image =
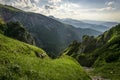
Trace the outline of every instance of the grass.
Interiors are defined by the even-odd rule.
[[[2,62],[2,66],[1,66],[0,70],[2,70],[0,75],[1,75],[0,77],[1,79],[12,80],[27,80],[25,79],[30,80],[89,80],[89,78],[85,73],[82,68],[78,65],[72,60],[69,58],[62,58],[54,60],[46,59],[33,58],[33,57],[31,58],[27,56],[22,57],[24,56],[23,55],[19,56],[21,55],[11,55],[5,54],[7,55],[7,59],[3,54],[2,58],[4,58],[6,62],[7,62],[9,63]]]
[[[120,69],[119,65],[120,67],[120,62],[116,62],[112,63],[105,63],[104,66],[100,67],[95,67],[95,70],[91,73],[95,75],[97,74],[98,76],[102,76],[104,78],[112,80],[120,80]]]
[[[15,54],[13,53],[18,54],[22,54],[20,53],[25,54],[30,54],[30,56],[35,56],[35,52],[39,52],[38,53],[46,55],[46,52],[43,50],[34,46],[27,44],[23,42],[18,41],[4,36],[5,35],[0,34],[0,51],[3,51],[7,53],[11,53]]]
[[[120,64],[120,52],[119,51],[115,51],[111,52],[112,51],[106,51],[105,54],[104,52],[102,56],[99,56],[99,57],[95,62],[93,66],[94,68],[93,72],[90,72],[95,75],[96,75],[96,74],[103,77],[104,78],[105,78],[113,80],[119,80],[120,78],[120,66],[119,68]]]
[[[44,50],[41,49],[36,47],[19,41],[6,37],[1,34],[0,35],[0,80],[91,80],[90,77],[89,77],[78,63],[77,61],[72,58],[68,56],[63,56],[57,59],[50,59],[46,54]],[[46,55],[47,56],[44,58],[39,58],[35,56],[35,52]]]
[[[78,52],[81,52],[76,54],[74,50],[73,49],[75,48],[73,47],[78,45],[74,45],[68,47],[65,51],[66,51],[65,54],[71,53],[70,52],[70,50],[72,54],[73,55],[69,54],[74,57],[75,55],[76,60],[83,66],[91,67],[94,69],[89,72],[89,74],[92,76],[96,76],[100,77],[99,76],[106,79],[115,80],[120,80],[120,24],[117,25],[104,33],[96,38],[95,39],[97,40],[90,40],[88,35],[84,37],[86,40],[82,40],[84,41],[80,44],[84,44],[85,41],[86,44],[84,45],[80,45],[80,49],[82,49],[82,47],[85,51],[84,47],[84,46],[89,48],[86,51],[87,52],[82,53],[81,50]],[[93,42],[94,42],[93,45],[89,45]],[[87,39],[89,43],[87,45],[87,43]],[[93,47],[94,49],[90,48]],[[95,43],[95,48],[94,46]]]
[[[120,64],[120,40],[119,35],[117,36],[116,34],[116,37],[112,37],[112,38],[104,47],[97,51],[101,52],[101,56],[100,54],[97,60],[96,60],[93,66],[93,67],[96,69],[92,72],[95,76],[96,74],[102,76],[103,78],[107,78],[113,80],[120,80],[120,66],[119,68]]]

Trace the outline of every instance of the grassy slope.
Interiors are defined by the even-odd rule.
[[[65,54],[69,55],[73,57],[77,60],[78,60],[79,63],[84,66],[91,67],[91,65],[94,69],[93,72],[91,72],[93,76],[101,76],[101,77],[110,79],[115,80],[120,80],[120,24],[118,25],[107,31],[103,34],[99,36],[96,39],[95,37],[96,41],[95,43],[94,41],[94,45],[96,43],[98,45],[102,45],[99,47],[94,47],[91,45],[90,44],[93,42],[91,41],[89,41],[90,39],[87,40],[90,42],[92,42],[90,43],[87,43],[87,41],[84,41],[84,42],[88,44],[86,44],[88,48],[89,49],[87,51],[89,52],[85,53],[80,53],[81,50],[78,48],[81,48],[81,43],[75,42],[70,45],[69,46],[64,52],[64,54]],[[93,50],[90,52],[88,51],[90,49],[91,49]],[[104,44],[101,43],[105,42],[104,43]],[[91,48],[95,48],[93,49]]]
[[[95,69],[93,72],[95,74],[101,75],[103,77],[108,78],[114,80],[119,80],[120,78],[120,35],[119,37],[120,33],[119,34],[120,30],[120,25],[117,25],[117,26],[113,28],[110,30],[108,31],[110,32],[112,36],[111,37],[104,46],[100,48],[97,50],[96,51],[93,55],[97,53],[98,54],[100,54],[96,61],[95,62],[93,66]]]
[[[86,74],[80,66],[74,59],[67,56],[64,56],[58,59],[52,60],[47,57],[43,58],[44,59],[36,57],[34,54],[36,51],[42,54],[42,53],[45,54],[45,52],[41,49],[38,48],[24,43],[10,38],[4,36],[0,34],[0,80],[90,80],[89,76]]]

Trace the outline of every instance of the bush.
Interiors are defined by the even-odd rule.
[[[110,63],[118,60],[120,55],[119,53],[114,53],[116,54],[111,54],[105,58],[106,62]]]

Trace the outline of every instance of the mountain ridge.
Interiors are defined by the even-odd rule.
[[[77,28],[85,28],[86,29],[87,28],[98,31],[103,32],[104,32],[109,29],[118,24],[120,23],[118,22],[114,22],[110,21],[112,22],[108,21],[102,21],[88,20],[77,20],[70,18],[66,18],[62,19],[56,18],[53,16],[48,16],[51,18],[57,20],[61,22],[75,26]]]
[[[86,22],[83,20],[77,20],[69,18],[62,19],[56,18],[53,16],[48,16],[51,18],[57,20],[66,24],[68,24],[72,25],[77,28],[81,28],[86,29],[87,28],[98,31],[103,32],[109,29],[109,27],[101,24],[91,23],[90,23],[86,21]]]

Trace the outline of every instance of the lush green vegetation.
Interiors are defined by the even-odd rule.
[[[43,50],[31,45],[18,41],[4,36],[5,35],[0,34],[0,51],[6,53],[11,54],[9,53],[17,54],[21,54],[33,56],[37,56],[35,54],[36,52],[41,54],[46,55],[46,52]]]
[[[81,43],[77,42],[75,44],[77,45],[74,45],[74,42],[67,48],[66,49],[64,52],[64,53],[73,57],[78,61],[81,65],[89,67],[93,67],[94,68],[93,72],[90,72],[94,75],[102,76],[102,77],[114,80],[119,80],[120,78],[120,49],[120,24],[118,25],[117,25],[104,33],[105,34],[99,35],[99,36],[95,38],[91,36],[85,36],[83,37],[83,41]]]
[[[2,52],[0,55],[0,60],[1,64],[0,69],[0,79],[3,80],[37,80],[35,79],[40,80],[90,80],[90,79],[83,70],[78,64],[74,62],[74,60],[68,57],[66,57],[54,60],[46,59],[42,59],[34,57],[31,57],[20,54],[12,54],[12,55],[5,53]],[[4,58],[4,62],[3,60]]]
[[[7,29],[5,31],[5,35],[9,37],[11,37],[18,40],[22,41],[26,43],[34,45],[35,43],[35,42],[32,36],[24,27],[20,22],[8,22],[7,25]]]
[[[0,33],[3,34],[4,34],[5,28],[6,30],[6,25],[4,21],[3,22],[2,18],[0,18]]]
[[[108,78],[114,80],[119,80],[120,78],[120,66],[119,68],[120,64],[120,44],[119,46],[120,43],[117,43],[114,45],[107,46],[107,50],[106,48],[104,52],[103,50],[101,55],[99,55],[99,56],[95,62],[93,66],[95,69],[93,72],[94,74],[101,75],[103,77]]]
[[[20,22],[11,22],[5,23],[1,18],[0,23],[0,33],[12,38],[19,40],[26,43],[34,45],[35,43],[35,42],[33,38],[30,33],[26,30]]]
[[[119,68],[120,64],[120,39],[119,35],[120,25],[117,25],[117,26],[111,29],[110,31],[112,36],[110,38],[105,45],[105,46],[98,50],[96,53],[100,53],[101,51],[101,53],[97,59],[96,60],[93,66],[95,69],[93,72],[94,74],[98,73],[96,74],[100,75],[106,78],[108,78],[114,80],[119,80],[120,78],[120,66]]]
[[[63,56],[57,59],[51,59],[47,56],[45,51],[32,45],[27,44],[23,42],[18,41],[11,38],[9,38],[3,35],[4,33],[4,29],[6,29],[6,24],[3,23],[1,19],[0,25],[0,29],[2,34],[0,34],[0,80],[91,80],[90,78],[82,68],[77,61],[72,58],[68,56]],[[12,23],[14,24],[12,28],[9,30],[16,29],[14,27],[16,23]],[[21,29],[16,28],[19,33],[19,29],[21,32]],[[13,36],[12,34],[9,35]],[[23,31],[23,28],[22,29]]]

